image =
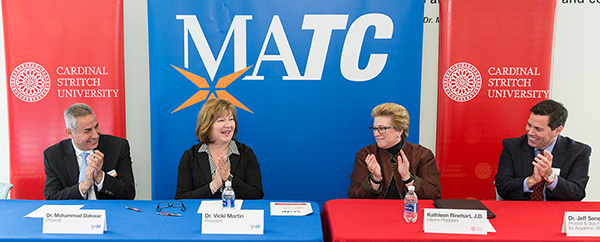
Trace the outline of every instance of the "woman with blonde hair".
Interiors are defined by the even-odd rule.
[[[199,143],[193,146],[182,155],[178,169],[177,184],[175,199],[191,199],[220,198],[225,181],[230,181],[238,199],[262,199],[264,195],[262,185],[260,167],[253,150],[249,147],[237,141],[236,135],[238,130],[236,109],[229,101],[222,99],[210,99],[204,104],[199,113],[195,132]]]
[[[440,174],[437,167],[433,153],[428,149],[420,145],[405,141],[408,135],[409,119],[408,112],[403,106],[393,103],[385,103],[375,107],[370,115],[374,118],[373,126],[369,128],[373,133],[376,143],[363,148],[357,152],[351,177],[351,184],[347,195],[351,198],[403,199],[408,190],[408,186],[414,186],[418,197],[422,199],[434,199],[441,198],[441,189],[439,180]]]

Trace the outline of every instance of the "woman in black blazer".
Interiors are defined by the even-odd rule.
[[[211,99],[206,102],[199,112],[196,130],[196,135],[200,143],[193,146],[182,155],[178,169],[177,184],[175,199],[213,199],[221,197],[221,192],[224,187],[225,181],[230,181],[238,199],[262,199],[264,195],[262,188],[260,166],[254,153],[251,148],[237,141],[236,135],[238,130],[237,123],[237,113],[235,107],[229,101],[222,99]]]

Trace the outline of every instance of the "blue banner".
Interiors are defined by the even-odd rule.
[[[384,102],[393,102],[406,106],[411,116],[408,141],[418,143],[419,131],[422,40],[424,3],[420,1],[313,1],[283,1],[279,0],[251,1],[168,1],[148,0],[151,116],[152,172],[152,199],[173,199],[176,188],[177,167],[183,152],[198,142],[194,133],[198,111],[207,99],[217,97],[229,100],[238,107],[238,140],[253,149],[260,163],[265,199],[300,200],[311,200],[323,205],[325,201],[337,198],[346,198],[355,154],[360,148],[375,142],[368,128],[373,122],[370,113],[373,107]]]

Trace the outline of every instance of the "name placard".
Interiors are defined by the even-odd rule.
[[[46,210],[43,222],[43,233],[64,234],[102,234],[106,229],[106,221],[105,210],[72,210],[59,209],[55,210]]]
[[[220,211],[207,211],[203,212],[202,227],[202,234],[264,234],[264,210],[222,210]]]
[[[423,228],[425,233],[440,233],[463,234],[487,234],[487,210],[470,210],[448,209],[424,209],[424,217],[423,219],[424,223]]]
[[[567,236],[600,236],[600,212],[565,212],[564,219],[563,217],[562,233],[566,233]]]
[[[270,204],[271,216],[305,216],[313,213],[311,203],[305,202],[271,202]]]

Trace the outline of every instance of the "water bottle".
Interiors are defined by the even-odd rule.
[[[418,199],[417,194],[413,191],[415,190],[414,186],[409,186],[408,189],[408,193],[406,193],[404,200],[405,205],[404,214],[404,219],[406,222],[410,222],[414,223],[417,221],[418,213],[417,207]]]
[[[231,186],[231,181],[226,181],[225,183],[225,187],[222,193],[222,201],[223,209],[235,209],[235,193],[232,187]]]

